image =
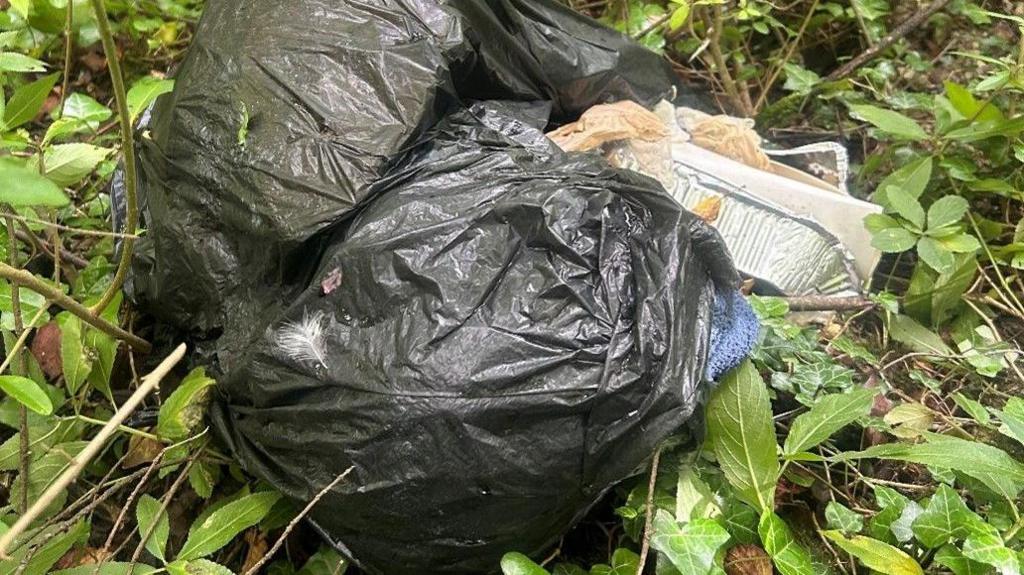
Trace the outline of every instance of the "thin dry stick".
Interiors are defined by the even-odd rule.
[[[819,4],[820,0],[815,0],[806,15],[795,37],[794,37],[781,61],[774,69],[769,79],[762,90],[754,107],[755,116],[764,106],[771,90],[775,84],[785,65],[792,57],[806,30]]]
[[[91,310],[51,285],[41,280],[28,271],[18,269],[0,262],[0,277],[24,286],[44,296],[49,300],[77,316],[90,325],[126,343],[144,353],[151,351],[151,345],[146,341],[105,320]]]
[[[198,452],[189,457],[188,461],[163,498],[161,505],[154,517],[153,521],[142,536],[130,560],[130,564],[127,575],[132,575],[146,545],[156,530],[160,519],[166,512],[171,502],[189,474],[192,467],[202,452],[202,447]]]
[[[645,503],[645,523],[640,556],[636,575],[642,575],[649,552],[652,533],[654,508],[654,495],[662,446],[659,446],[655,453],[652,461],[651,470],[648,486],[648,492]]]
[[[46,508],[55,500],[57,496],[73,482],[85,467],[102,448],[121,423],[134,411],[147,395],[155,389],[163,379],[184,356],[187,348],[185,344],[181,344],[178,348],[160,363],[151,373],[144,377],[139,387],[97,434],[73,460],[71,465],[31,506],[0,539],[0,559],[7,559],[7,550],[16,537],[25,531]]]
[[[949,4],[951,0],[935,0],[930,6],[917,12],[897,27],[877,44],[869,48],[829,75],[825,81],[835,81],[845,78],[862,66],[878,56],[884,51],[911,32],[918,28],[934,14]]]
[[[26,405],[19,405],[19,472],[18,477],[23,487],[18,503],[18,510],[23,512],[28,508],[29,464],[29,447],[30,441]],[[15,331],[24,332],[23,318],[20,303],[20,287],[19,282],[11,280],[11,300]],[[12,266],[18,266],[18,247],[14,232],[14,219],[6,217],[6,228],[9,240],[9,257]],[[20,347],[9,351],[8,356],[12,356],[18,359],[18,375],[26,375],[26,359]],[[7,208],[7,212],[13,211]]]
[[[272,558],[284,543],[289,535],[295,527],[312,509],[322,498],[349,475],[356,468],[352,466],[338,476],[330,483],[321,490],[302,510],[299,514],[290,521],[283,532],[264,556],[254,565],[242,575],[253,575]]]
[[[108,551],[126,516],[133,503],[147,483],[149,478],[153,471],[157,469],[167,450],[166,446],[154,458],[122,507],[101,549],[104,551]]]
[[[137,184],[134,145],[134,136],[127,101],[124,79],[105,7],[104,0],[91,0],[101,41],[108,64],[108,68],[115,98],[115,102],[119,118],[124,161],[126,209],[126,217],[125,232],[130,235],[135,234],[137,225],[138,213],[136,192]],[[127,276],[134,246],[134,239],[129,237],[122,242],[120,259],[113,281],[92,309],[95,314],[102,313],[120,290]]]

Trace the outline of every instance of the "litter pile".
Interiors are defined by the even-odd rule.
[[[315,524],[367,571],[389,575],[493,572],[505,551],[541,554],[614,485],[643,467],[658,444],[671,434],[700,428],[699,408],[710,383],[749,354],[758,326],[742,297],[728,246],[754,274],[785,289],[839,291],[857,286],[850,262],[828,231],[807,221],[791,224],[746,210],[767,205],[731,178],[739,173],[724,158],[685,141],[705,132],[684,129],[674,73],[659,57],[551,0],[209,1],[172,94],[158,101],[140,143],[141,202],[146,233],[138,243],[129,290],[136,302],[164,322],[195,337],[220,374],[213,426],[244,467],[296,500],[307,501],[347,470],[353,471],[311,511]],[[822,244],[800,264],[824,257],[830,267],[806,277],[754,263],[747,226],[787,226],[780,237]],[[716,223],[726,240],[690,207],[709,192],[729,196]],[[617,124],[594,136],[574,121]]]

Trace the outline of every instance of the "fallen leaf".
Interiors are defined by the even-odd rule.
[[[264,558],[269,548],[269,545],[265,535],[258,529],[254,528],[246,531],[244,538],[248,546],[248,549],[243,566],[240,572],[246,573]]]
[[[55,380],[63,374],[61,351],[61,331],[56,322],[50,322],[38,329],[33,339],[30,350],[48,379]]]
[[[160,442],[143,436],[133,435],[129,441],[129,446],[122,467],[125,469],[130,469],[145,464],[151,463],[160,453],[164,449],[164,445]]]

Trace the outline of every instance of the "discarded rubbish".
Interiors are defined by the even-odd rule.
[[[212,0],[207,7],[172,94],[157,104],[140,154],[145,228],[130,284],[135,300],[167,323],[193,333],[220,372],[213,427],[244,467],[294,499],[308,501],[350,466],[355,469],[314,507],[310,516],[326,535],[370,573],[491,573],[508,550],[540,555],[617,482],[639,471],[666,436],[698,428],[707,384],[749,354],[758,324],[736,288],[739,280],[719,233],[668,196],[655,180],[609,166],[597,153],[565,153],[543,134],[549,123],[570,121],[600,102],[632,101],[651,106],[676,91],[672,70],[657,56],[550,0],[394,0],[382,3],[258,0],[242,3]],[[617,134],[649,136],[640,124]],[[305,23],[314,12],[322,25],[312,31]]]

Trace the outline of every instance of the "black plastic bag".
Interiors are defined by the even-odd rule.
[[[246,467],[296,499],[307,500],[352,465],[355,471],[313,509],[312,518],[370,571],[389,575],[493,572],[503,552],[516,550],[537,554],[550,545],[614,484],[635,472],[664,438],[684,427],[701,401],[716,272],[726,281],[734,272],[721,255],[717,235],[645,177],[610,168],[597,156],[564,154],[536,128],[520,121],[536,115],[507,104],[487,102],[449,116],[424,146],[382,180],[380,193],[329,247],[309,287],[248,351],[239,369],[219,385],[226,397],[215,412],[214,424]]]

